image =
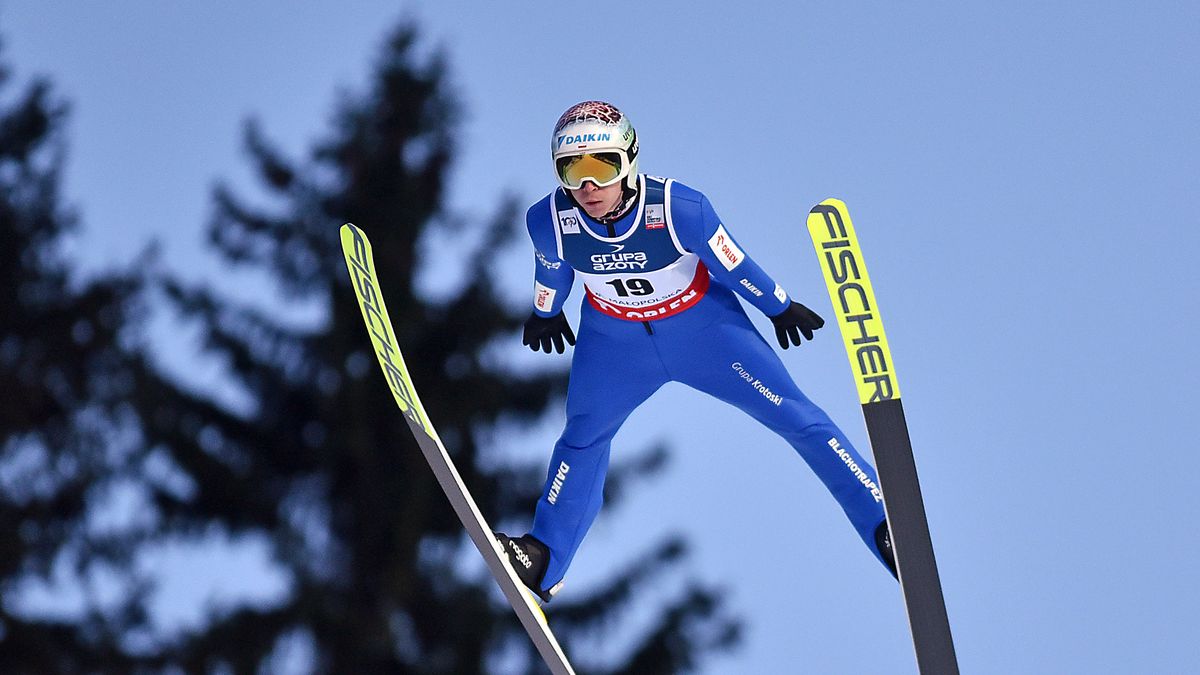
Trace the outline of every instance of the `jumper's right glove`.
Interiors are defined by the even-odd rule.
[[[790,337],[791,344],[798,346],[801,344],[801,334],[808,340],[813,340],[813,331],[822,327],[825,323],[823,319],[809,308],[793,300],[790,305],[782,312],[775,316],[769,317],[774,325],[778,341],[783,349],[788,349]]]
[[[565,351],[564,340],[571,345],[575,345],[575,337],[564,314],[561,312],[549,318],[540,317],[536,312],[531,315],[524,324],[523,343],[535,352],[540,349],[546,353],[551,353],[552,345],[560,355]]]

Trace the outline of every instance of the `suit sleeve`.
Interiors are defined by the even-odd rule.
[[[526,217],[527,228],[534,247],[535,268],[534,279],[534,312],[541,317],[550,317],[558,314],[570,293],[574,279],[574,270],[564,261],[558,257],[557,242],[554,232],[554,224],[549,212],[548,199],[543,199],[528,210]]]
[[[683,213],[676,213],[676,203],[672,206],[676,232],[681,244],[688,250],[698,255],[718,282],[734,291],[767,316],[774,316],[782,312],[790,303],[788,295],[747,253],[737,242],[720,220],[706,196],[685,186],[678,186],[682,188],[678,206],[683,207]]]

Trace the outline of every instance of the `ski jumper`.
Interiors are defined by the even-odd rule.
[[[834,496],[867,546],[883,562],[872,536],[885,515],[875,472],[828,416],[800,391],[776,354],[749,321],[734,292],[768,316],[780,314],[791,302],[786,293],[736,244],[703,194],[676,181],[639,174],[637,204],[617,222],[605,226],[587,216],[561,187],[527,210],[527,226],[535,248],[535,313],[546,318],[559,313],[577,274],[583,278],[585,294],[568,386],[565,429],[555,445],[530,533],[547,546],[551,554],[542,589],[559,583],[600,508],[612,439],[631,412],[666,382],[680,382],[736,406],[785,439],[798,452]]]

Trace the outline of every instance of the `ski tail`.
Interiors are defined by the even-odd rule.
[[[551,630],[544,614],[533,597],[519,580],[445,448],[420,400],[398,345],[391,320],[383,300],[376,274],[370,241],[358,227],[348,223],[341,227],[340,238],[347,267],[370,338],[389,387],[435,477],[467,533],[484,559],[491,573],[553,675],[574,675],[574,671]]]
[[[956,675],[959,671],[939,576],[891,352],[881,320],[872,285],[846,205],[838,199],[828,199],[811,209],[807,222],[846,349],[878,471],[891,538],[920,672],[924,675]]]

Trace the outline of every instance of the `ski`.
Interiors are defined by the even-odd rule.
[[[573,675],[574,671],[552,632],[540,607],[519,580],[453,463],[420,401],[398,346],[392,324],[382,297],[375,270],[371,245],[365,234],[351,223],[341,226],[340,237],[345,260],[367,329],[388,385],[439,484],[494,578],[553,675]]]
[[[959,671],[948,619],[893,362],[865,262],[845,203],[829,198],[811,209],[806,222],[817,254],[854,376],[877,469],[902,591],[913,638],[919,672],[923,675],[956,675]]]

